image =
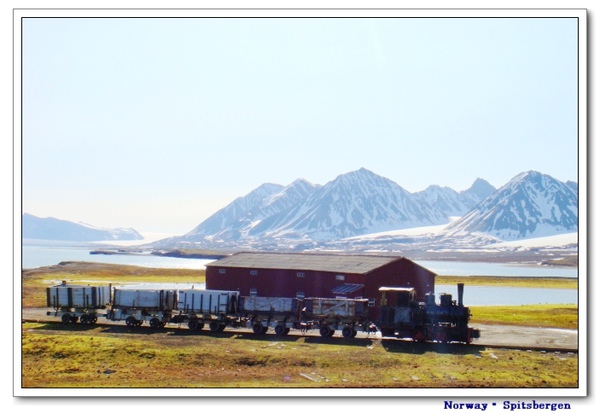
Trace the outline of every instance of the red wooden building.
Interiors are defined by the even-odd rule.
[[[254,295],[265,297],[320,297],[325,298],[338,297],[375,299],[377,304],[380,296],[379,288],[383,286],[392,287],[415,287],[418,299],[424,301],[426,293],[434,293],[435,277],[434,273],[404,257],[363,255],[287,253],[256,253],[237,253],[206,265],[206,288],[218,290],[237,290],[244,296]]]

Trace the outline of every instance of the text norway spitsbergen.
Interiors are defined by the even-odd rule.
[[[539,403],[534,400],[530,402],[523,402],[519,401],[515,402],[507,401],[503,401],[502,408],[505,410],[513,411],[518,410],[540,409],[553,411],[560,410],[571,410],[571,405],[568,403]],[[496,402],[490,403],[462,403],[445,400],[444,403],[444,409],[456,409],[461,410],[465,409],[470,410],[477,410],[486,411],[489,405],[493,407],[497,406]]]

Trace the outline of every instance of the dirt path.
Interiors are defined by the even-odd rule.
[[[501,347],[501,346],[538,349],[536,348],[578,351],[579,336],[577,330],[558,329],[552,328],[528,327],[504,325],[482,325],[474,324],[473,327],[481,330],[481,337],[472,343],[479,345]]]

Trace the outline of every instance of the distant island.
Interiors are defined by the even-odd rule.
[[[210,251],[177,249],[175,250],[155,250],[148,253],[137,249],[136,250],[128,249],[97,249],[89,252],[89,254],[94,255],[148,255],[167,257],[197,259],[212,259],[217,260],[227,256],[227,253],[219,253]]]

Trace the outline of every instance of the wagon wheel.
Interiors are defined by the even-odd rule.
[[[188,323],[188,328],[191,330],[198,330],[199,323],[198,319],[191,319]]]
[[[97,322],[97,316],[93,315],[95,316],[90,316],[89,319],[89,323],[94,324]]]
[[[134,316],[129,316],[126,320],[126,325],[130,327],[136,326],[138,322],[135,318]]]
[[[269,328],[268,326],[263,326],[262,333],[262,334],[266,334],[268,332]]]
[[[90,323],[89,316],[86,314],[82,314],[80,318],[80,322],[83,324],[87,324]]]
[[[323,325],[319,330],[320,335],[323,337],[330,337],[332,334],[332,330],[327,325]]]
[[[286,335],[286,327],[283,325],[279,324],[275,326],[275,334],[281,336]]]
[[[342,330],[342,336],[345,338],[352,338],[354,334],[355,331],[353,327],[348,325],[349,326],[345,326]]]
[[[358,332],[356,332],[358,331],[353,329],[352,335],[351,336],[352,338],[356,337]]]
[[[161,323],[157,318],[152,318],[150,321],[150,325],[152,328],[156,328],[160,327]]]
[[[70,321],[71,323],[75,323],[77,322],[79,318],[76,316],[71,316]]]
[[[263,325],[258,322],[257,322],[253,325],[252,329],[255,334],[262,334],[263,332]]]
[[[219,332],[220,328],[220,326],[219,322],[215,321],[211,321],[209,324],[209,328],[211,332]]]
[[[66,313],[62,315],[61,318],[62,323],[69,323],[71,320],[71,315],[67,313]]]

